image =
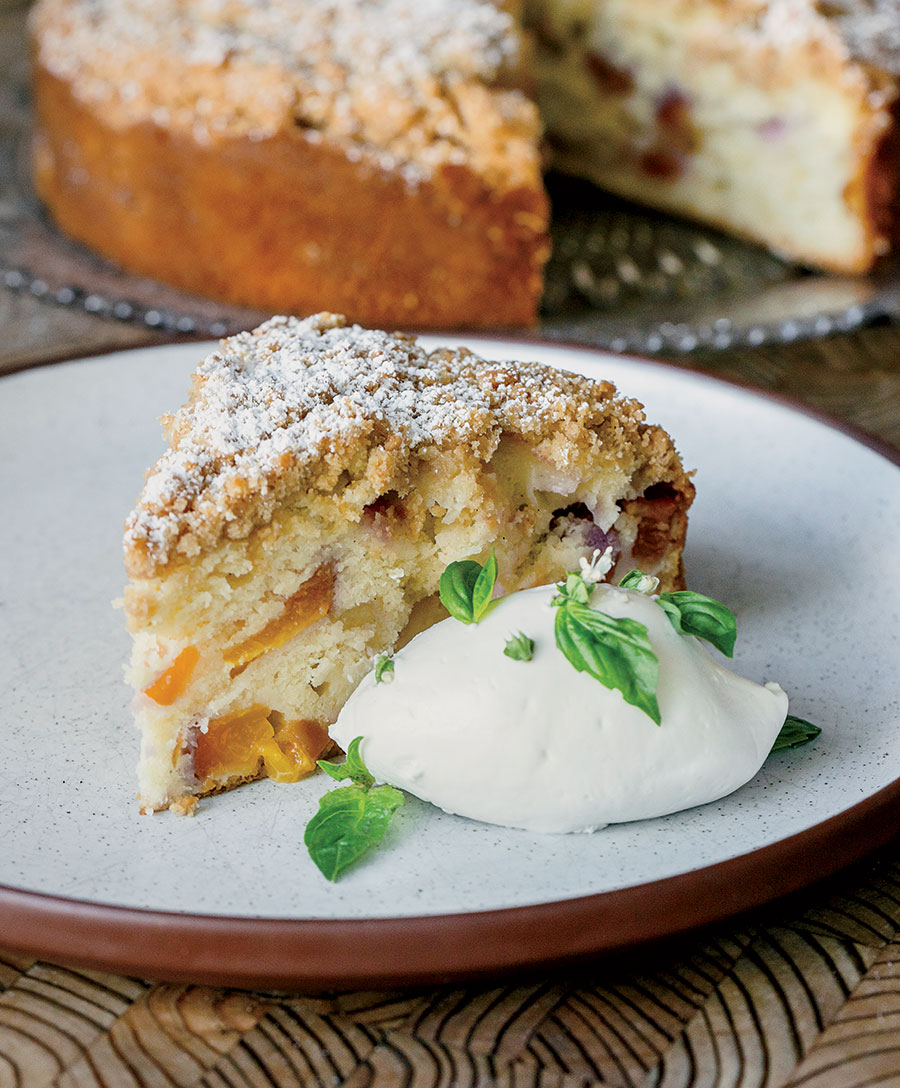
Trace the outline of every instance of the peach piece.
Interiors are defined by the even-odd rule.
[[[180,652],[173,662],[157,679],[154,683],[144,690],[144,694],[162,706],[169,706],[182,694],[186,687],[199,658],[199,650],[193,646],[189,646]]]
[[[214,719],[209,722],[206,732],[195,731],[194,771],[197,778],[202,782],[211,777],[248,777],[257,775],[261,753],[261,747],[274,740],[274,731],[268,720],[269,708],[259,705]]]
[[[331,563],[323,563],[285,603],[282,613],[264,626],[261,631],[228,648],[223,655],[225,662],[235,666],[231,671],[232,678],[236,676],[253,661],[268,651],[279,648],[300,632],[327,614],[332,605],[335,576]]]
[[[272,713],[266,706],[255,705],[246,709],[222,716],[209,722],[206,732],[196,731],[194,751],[194,772],[199,781],[257,777],[261,760],[267,777],[279,782],[295,782],[316,770],[316,760],[331,744],[326,727],[317,721],[299,720],[273,726],[270,720]]]

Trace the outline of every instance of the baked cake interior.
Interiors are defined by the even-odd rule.
[[[898,70],[897,33],[900,9],[896,3],[819,5],[803,0],[675,0],[526,0],[526,20],[535,29],[538,100],[557,166],[627,198],[716,224],[802,262],[843,271],[864,271],[890,244],[885,232],[897,210],[897,142],[887,137],[895,123],[896,83],[879,65]]]

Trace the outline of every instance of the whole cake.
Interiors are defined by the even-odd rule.
[[[125,530],[126,612],[134,643],[129,674],[142,741],[138,792],[143,809],[190,810],[196,797],[265,775],[291,781],[310,773],[329,743],[327,729],[373,662],[446,614],[437,596],[440,576],[450,562],[496,554],[499,593],[555,581],[597,551],[611,550],[616,578],[638,565],[668,590],[682,586],[682,553],[693,487],[666,432],[645,422],[639,403],[619,397],[611,385],[536,364],[487,362],[462,349],[427,352],[413,337],[362,329],[328,313],[304,320],[281,317],[227,340],[198,367],[190,401],[165,421],[170,447],[153,468]]]
[[[523,325],[535,321],[548,249],[548,206],[541,182],[541,109],[554,164],[633,199],[718,224],[807,264],[848,272],[865,271],[897,238],[900,0],[527,0],[523,14],[488,0],[38,0],[33,13],[37,188],[62,229],[127,268],[202,294],[270,310],[341,309],[362,322],[410,327]]]

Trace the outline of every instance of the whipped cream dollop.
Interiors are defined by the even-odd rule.
[[[661,607],[645,594],[598,584],[589,605],[613,617],[629,617],[645,625],[659,663],[658,696],[661,725],[589,674],[576,671],[554,641],[554,585],[526,590],[498,600],[479,624],[466,625],[450,618],[421,633],[396,655],[392,683],[378,683],[371,673],[351,697],[329,732],[345,750],[356,736],[363,736],[360,753],[377,782],[388,782],[451,813],[496,824],[542,832],[592,831],[607,824],[660,816],[718,799],[738,789],[756,774],[769,753],[786,717],[789,700],[777,684],[758,685],[725,669],[697,639],[677,633]],[[533,659],[522,662],[503,655],[507,639],[520,631],[535,641]]]

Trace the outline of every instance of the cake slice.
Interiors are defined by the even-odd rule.
[[[437,597],[439,577],[450,561],[485,558],[495,548],[500,593],[553,581],[598,549],[613,548],[615,578],[635,565],[659,577],[664,590],[680,587],[687,514],[694,489],[666,432],[645,422],[640,404],[617,396],[614,386],[536,364],[485,361],[465,350],[426,351],[413,337],[359,328],[330,313],[302,320],[280,317],[226,341],[198,367],[189,402],[165,421],[170,447],[151,471],[125,532],[127,621],[135,642],[129,671],[142,738],[139,793],[142,809],[189,811],[196,797],[265,775],[286,782],[308,775],[330,743],[326,729],[373,662],[446,614]]]

